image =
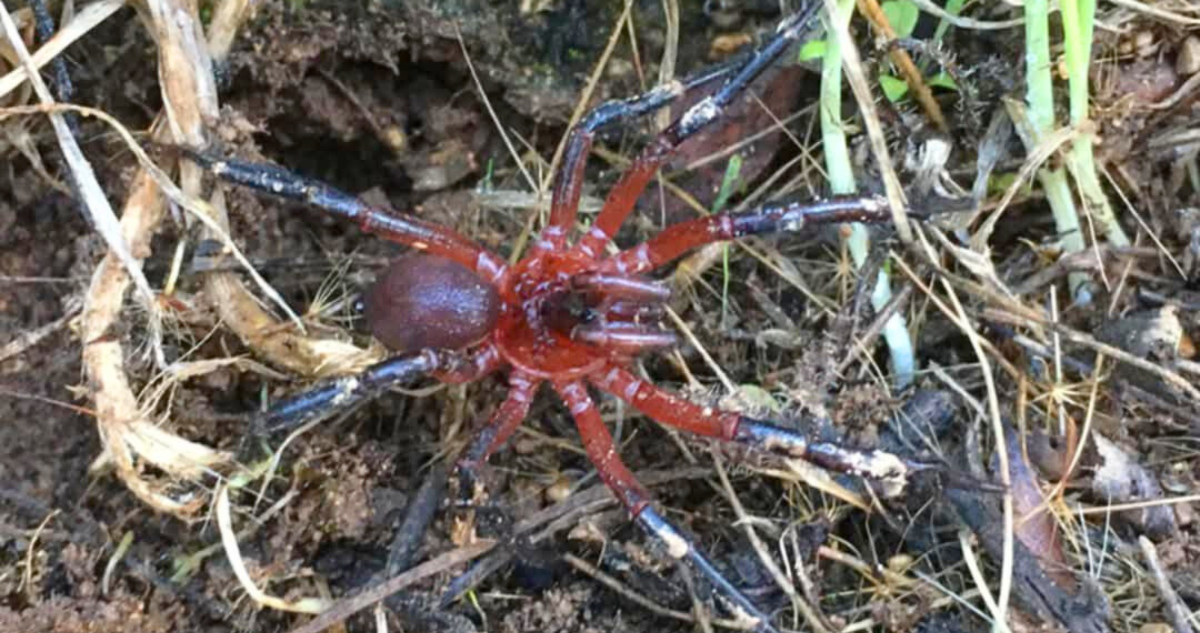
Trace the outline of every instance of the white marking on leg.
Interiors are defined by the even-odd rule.
[[[665,523],[654,526],[654,535],[661,540],[665,546],[669,556],[676,559],[681,559],[687,556],[691,549],[691,547],[687,540],[671,526]]]
[[[563,396],[575,401],[570,404],[569,410],[573,415],[577,415],[581,414],[589,409],[591,405],[590,399],[586,395],[586,393],[579,393],[583,390],[577,383],[572,383],[562,387]]]
[[[341,379],[338,383],[339,392],[330,401],[330,406],[334,407],[338,406],[350,397],[359,388],[360,384],[359,380],[352,377]]]
[[[634,379],[626,386],[623,394],[626,399],[631,401],[637,398],[639,392],[644,383],[639,379]]]
[[[650,257],[650,251],[648,243],[644,243],[637,247],[635,251],[636,265],[635,271],[639,272],[644,272],[652,268],[652,261]]]
[[[620,372],[620,369],[616,367],[612,367],[605,375],[603,379],[603,386],[610,387],[616,380]]]
[[[482,275],[485,281],[496,284],[507,271],[507,267],[489,253],[481,250],[477,257],[475,268],[476,272]]]
[[[510,391],[509,396],[513,401],[519,404],[524,404],[529,402],[531,398],[528,393],[524,391],[522,386],[518,385],[514,385],[514,388]]]
[[[687,110],[680,119],[679,124],[683,130],[691,130],[712,120],[720,114],[720,108],[715,102],[712,96],[709,96]]]

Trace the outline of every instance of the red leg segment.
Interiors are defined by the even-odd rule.
[[[618,366],[612,365],[593,379],[593,383],[599,388],[618,397],[636,408],[645,415],[663,424],[684,430],[694,434],[730,441],[734,440],[741,420],[738,414],[700,406],[672,393],[660,389]]]
[[[776,633],[775,629],[765,615],[706,558],[687,536],[674,527],[651,506],[649,495],[621,460],[612,438],[585,386],[581,381],[554,385],[573,415],[586,451],[601,478],[639,524],[662,543],[671,557],[688,560],[716,586],[720,589],[749,616],[755,620],[755,630]]]
[[[779,232],[795,232],[810,224],[822,224],[846,222],[862,222],[877,223],[889,221],[891,217],[886,201],[881,197],[839,198],[821,202],[769,205],[744,213],[737,214],[723,213],[695,219],[672,225],[647,242],[618,254],[604,261],[599,268],[599,274],[641,274],[660,267],[694,248],[710,243],[731,240],[750,235]]]
[[[581,239],[576,248],[588,257],[598,257],[603,254],[605,247],[622,225],[646,187],[657,172],[659,168],[674,152],[684,139],[677,134],[677,127],[673,126],[664,131],[647,146],[611,190],[593,226]]]
[[[678,337],[672,332],[663,330],[659,327],[627,322],[617,322],[613,323],[593,323],[573,328],[571,335],[572,339],[590,344],[622,356],[631,356],[657,349],[670,349],[678,346]]]
[[[572,278],[572,286],[577,289],[602,295],[607,299],[643,303],[664,303],[670,299],[671,292],[670,288],[663,284],[658,282],[621,275],[590,273],[583,273]]]
[[[577,381],[553,385],[574,417],[586,453],[603,481],[635,518],[645,509],[649,502],[650,496],[624,464],[616,450],[611,434],[605,425],[594,402],[590,397],[584,383]]]
[[[471,356],[459,362],[441,368],[432,375],[442,383],[452,384],[463,384],[475,381],[496,371],[502,367],[504,363],[494,342],[489,339],[474,351]]]
[[[643,303],[624,301],[610,301],[606,300],[597,307],[596,311],[610,321],[624,321],[659,322],[665,314],[665,305],[657,303]]]
[[[883,484],[885,496],[892,497],[902,493],[911,474],[916,471],[938,468],[937,465],[905,460],[891,453],[875,450],[868,451],[849,449],[830,442],[813,441],[805,434],[738,414],[700,406],[639,379],[624,368],[613,365],[593,379],[596,386],[622,399],[659,423],[701,435],[744,444],[770,452],[808,461],[828,470],[854,475]]]
[[[485,426],[479,430],[471,443],[458,460],[460,475],[472,478],[489,456],[503,445],[521,424],[527,415],[533,398],[541,381],[514,370],[509,379],[509,391],[505,400],[496,410]]]
[[[736,66],[728,65],[707,70],[682,82],[674,82],[628,100],[607,102],[594,109],[572,129],[569,134],[560,169],[555,175],[555,185],[552,193],[550,218],[535,247],[542,250],[557,250],[565,247],[568,232],[575,225],[588,155],[597,131],[612,121],[640,116],[652,112],[673,101],[687,91],[728,75],[736,70]]]
[[[645,148],[611,191],[593,227],[579,242],[576,248],[587,256],[598,257],[631,212],[638,198],[658,169],[676,150],[682,142],[720,118],[731,103],[755,79],[796,41],[807,32],[821,3],[813,2],[782,23],[773,39],[754,53],[750,60],[714,94],[694,105],[662,132]]]
[[[568,138],[562,166],[555,176],[555,183],[551,199],[551,212],[547,226],[541,231],[539,240],[534,247],[543,250],[559,250],[565,246],[568,233],[576,221],[578,204],[581,195],[588,155],[594,139],[594,131],[581,125],[572,129]]]

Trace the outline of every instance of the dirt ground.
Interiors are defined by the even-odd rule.
[[[918,236],[908,244],[891,226],[872,228],[868,275],[857,272],[842,225],[760,238],[693,256],[663,275],[686,345],[637,361],[645,376],[702,404],[736,409],[840,444],[934,464],[892,499],[884,486],[668,431],[604,398],[601,405],[627,463],[724,574],[785,630],[987,631],[1003,594],[1009,630],[1168,631],[1200,626],[1200,543],[1195,519],[1200,428],[1200,171],[1195,130],[1200,128],[1200,13],[1164,0],[1157,16],[1102,4],[1092,58],[1091,131],[1103,188],[1130,243],[1106,235],[1084,193],[1067,190],[1087,215],[1080,252],[1066,253],[1052,213],[1054,190],[1037,168],[1066,174],[1071,136],[1043,139],[1039,166],[1002,103],[1025,96],[1021,26],[991,30],[957,27],[935,36],[938,20],[925,14],[907,40],[892,47],[858,14],[851,26],[891,162],[908,192]],[[445,387],[423,382],[357,403],[295,437],[252,433],[257,413],[283,398],[384,357],[355,307],[372,280],[404,249],[306,206],[180,174],[176,152],[151,129],[165,109],[186,120],[160,66],[169,58],[164,13],[123,8],[84,34],[62,54],[78,102],[104,111],[125,126],[184,190],[225,209],[232,242],[305,325],[302,334],[217,237],[175,202],[132,245],[156,294],[153,309],[119,286],[112,320],[93,333],[103,275],[124,275],[81,205],[47,117],[18,108],[38,101],[26,87],[0,96],[0,486],[0,632],[294,631],[313,617],[255,603],[239,574],[282,603],[316,598],[333,605],[403,570],[491,538],[502,541],[475,566],[448,565],[402,589],[381,609],[358,609],[326,630],[566,632],[730,629],[743,625],[705,578],[671,560],[604,492],[565,407],[543,389],[518,435],[483,470],[486,497],[465,509],[436,494],[433,524],[413,541],[397,536],[422,502],[420,491],[505,396],[501,379]],[[455,229],[504,257],[523,251],[544,218],[552,157],[579,108],[637,94],[657,84],[665,63],[676,78],[731,59],[768,35],[782,17],[777,2],[680,2],[675,25],[658,1],[613,2],[301,1],[254,4],[227,52],[211,47],[215,115],[196,118],[213,154],[283,166],[377,204]],[[631,246],[726,199],[726,209],[829,194],[820,121],[820,60],[787,56],[733,106],[725,124],[686,143],[651,185],[616,241]],[[109,201],[127,214],[145,178],[135,153],[105,121],[78,117],[73,129]],[[660,122],[653,116],[597,135],[580,212],[587,221]],[[859,188],[882,196],[884,171],[851,90],[845,89],[842,117]],[[918,368],[912,385],[898,387],[881,330],[890,310],[906,319]],[[944,126],[912,95],[885,97],[903,53],[924,77],[952,76],[930,90]],[[1063,47],[1053,47],[1060,126],[1068,119]],[[883,267],[897,302],[872,306],[869,283]],[[201,3],[197,19],[214,33],[228,2]],[[977,202],[927,221],[920,212],[968,198],[976,181]],[[968,13],[990,24],[1020,15],[1008,6]],[[11,48],[1,49],[0,77],[16,64]],[[232,529],[224,529],[220,498],[230,499]],[[673,117],[704,95],[690,95],[670,109]],[[188,7],[188,2],[149,0],[147,7]],[[725,187],[731,154],[741,168]],[[236,533],[240,557],[221,540]]]

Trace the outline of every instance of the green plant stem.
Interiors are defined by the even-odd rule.
[[[716,214],[722,212],[735,189],[742,163],[741,154],[734,154],[729,159],[722,183],[717,196],[713,203],[711,213]],[[728,306],[728,293],[730,281],[729,250],[729,243],[722,245],[723,280],[722,289],[722,308],[721,321],[723,328],[727,322]]]
[[[936,28],[932,41],[935,45],[940,43],[945,34],[952,25],[949,21],[942,19]],[[943,8],[949,15],[958,16],[966,0],[948,0]]]
[[[842,54],[837,38],[829,35],[822,63],[820,98],[820,117],[825,161],[832,195],[853,194],[857,188],[841,118],[842,100]],[[898,313],[889,318],[883,330],[883,337],[889,347],[894,383],[899,390],[911,384],[915,371],[913,343],[902,314]],[[846,244],[856,267],[861,268],[867,259],[869,248],[869,236],[865,225],[854,223]],[[890,281],[886,273],[881,270],[871,297],[873,308],[881,311],[891,299]],[[848,24],[855,5],[854,0],[837,0],[839,25],[844,29]]]
[[[1060,0],[1060,7],[1064,36],[1064,54],[1068,72],[1069,111],[1071,122],[1077,133],[1068,157],[1068,166],[1078,186],[1085,209],[1095,221],[1110,243],[1117,246],[1128,246],[1130,241],[1119,223],[1097,175],[1093,151],[1094,136],[1087,126],[1089,115],[1089,68],[1094,30],[1096,0]]]
[[[1027,151],[1032,153],[1040,142],[1052,131],[1055,125],[1049,30],[1049,0],[1025,0],[1025,28],[1028,135],[1022,135]],[[1070,187],[1063,169],[1045,167],[1039,171],[1038,176],[1051,208],[1058,234],[1065,252],[1070,253],[1082,251],[1086,246]],[[1090,279],[1085,273],[1073,273],[1067,278],[1075,303],[1085,303],[1091,300]]]

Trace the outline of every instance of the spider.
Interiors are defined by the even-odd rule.
[[[819,2],[781,21],[772,39],[741,62],[714,68],[630,99],[605,103],[592,110],[570,131],[561,168],[556,174],[548,223],[515,266],[450,229],[369,206],[347,193],[276,167],[220,158],[186,150],[188,156],[221,179],[284,198],[301,201],[360,224],[360,228],[415,250],[391,263],[365,297],[365,317],[374,336],[396,354],[355,376],[335,379],[277,403],[266,415],[269,427],[291,426],[425,375],[450,384],[471,381],[507,369],[509,393],[456,461],[460,481],[471,482],[490,455],[501,447],[523,421],[540,386],[547,382],[572,413],[586,452],[601,478],[638,523],[659,540],[672,558],[688,560],[740,609],[756,620],[759,630],[775,631],[767,616],[726,578],[687,537],[653,508],[651,497],[621,460],[588,387],[611,394],[662,424],[695,434],[809,461],[822,467],[902,487],[911,473],[935,467],[879,451],[856,451],[765,421],[696,404],[638,377],[629,367],[638,354],[675,347],[676,337],[659,323],[671,291],[647,275],[696,247],[749,235],[796,231],[811,223],[883,222],[891,218],[885,201],[876,197],[770,204],[744,213],[711,215],[672,225],[645,243],[607,257],[606,250],[650,179],[683,141],[720,119],[731,102],[765,69],[808,32]],[[592,226],[571,244],[589,149],[598,130],[608,124],[655,112],[689,91],[720,81],[724,82],[655,137],[614,186]]]

